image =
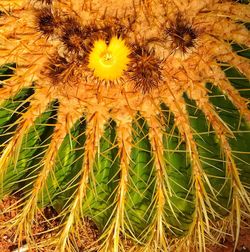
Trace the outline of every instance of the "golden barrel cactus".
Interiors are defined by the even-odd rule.
[[[10,195],[20,194],[20,199],[9,207],[0,212],[1,216],[18,208],[18,214],[0,226],[0,232],[3,236],[8,230],[14,230],[15,239],[20,249],[25,245],[36,251],[78,251],[81,232],[87,217],[95,223],[100,233],[99,239],[85,247],[85,251],[205,251],[209,245],[217,244],[226,234],[231,235],[237,245],[241,224],[249,220],[250,200],[249,196],[250,182],[249,88],[250,68],[249,54],[250,40],[249,24],[250,20],[250,6],[247,1],[213,0],[55,0],[0,0],[0,199]],[[43,232],[54,234],[49,238],[37,240],[32,227],[40,225],[38,217],[44,208],[50,206],[57,212],[58,225]],[[43,221],[50,223],[55,217],[48,218]]]

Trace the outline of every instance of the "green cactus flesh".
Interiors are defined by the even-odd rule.
[[[86,251],[205,251],[211,245],[216,244],[227,235],[231,235],[237,245],[240,229],[250,214],[250,114],[249,110],[250,84],[250,39],[249,27],[250,19],[250,4],[246,1],[193,0],[189,1],[108,1],[98,2],[57,0],[49,1],[17,1],[3,0],[0,5],[0,200],[9,195],[21,195],[21,199],[7,209],[0,211],[1,216],[17,208],[19,213],[5,223],[0,223],[0,234],[4,235],[9,230],[15,230],[15,239],[20,249],[26,242],[29,248],[39,251],[79,251],[75,242],[87,218],[94,222],[100,233],[99,239],[86,247]],[[89,54],[95,50],[94,43],[105,39],[107,45],[114,36],[125,43],[120,48],[118,62],[127,47],[130,53],[125,64],[121,59],[122,77],[115,73],[116,80],[106,79],[88,67]],[[37,217],[42,210],[50,205],[57,212],[58,226],[45,231],[54,233],[50,239],[38,241],[32,230],[33,225],[39,225]]]

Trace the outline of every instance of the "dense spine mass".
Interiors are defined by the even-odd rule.
[[[218,244],[228,233],[234,241],[236,249],[240,230],[249,221],[250,207],[250,140],[249,129],[250,113],[249,108],[250,48],[250,6],[247,1],[191,0],[117,1],[41,0],[1,0],[0,8],[0,199],[4,200],[12,195],[18,195],[18,201],[0,211],[0,218],[17,210],[17,214],[4,223],[0,223],[0,234],[5,235],[11,230],[14,234],[14,240],[19,248],[24,246],[40,251],[47,249],[58,251],[205,251],[209,246]],[[92,240],[85,233],[89,228],[89,219],[95,223],[100,238]],[[38,226],[45,225],[46,229],[40,232]],[[48,209],[54,213],[50,217],[47,213]]]

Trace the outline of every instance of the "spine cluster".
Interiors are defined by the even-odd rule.
[[[113,24],[105,24],[101,27],[97,27],[95,24],[89,25],[81,25],[76,18],[71,16],[61,17],[58,11],[52,11],[52,7],[45,7],[36,11],[36,21],[38,30],[48,39],[60,41],[64,48],[64,55],[59,55],[57,51],[52,55],[46,71],[47,76],[51,79],[53,83],[65,83],[72,75],[68,73],[73,73],[75,68],[80,65],[88,65],[96,77],[101,81],[110,82],[121,79],[123,75],[129,76],[129,81],[134,83],[134,89],[145,94],[156,88],[160,85],[162,78],[162,60],[155,55],[154,51],[148,48],[146,41],[144,45],[126,43],[126,34],[127,30],[124,25],[120,24],[115,19]],[[109,56],[116,58],[116,63],[113,72],[118,72],[118,74],[106,75],[102,73],[97,74],[98,62],[106,51],[105,44],[110,47],[111,40],[112,42],[111,48],[118,47],[115,53]],[[95,42],[103,43],[103,53]],[[118,45],[122,39],[124,44],[123,49]],[[122,59],[128,57],[127,61]],[[92,57],[94,54],[99,56]],[[103,70],[107,71],[107,68]]]

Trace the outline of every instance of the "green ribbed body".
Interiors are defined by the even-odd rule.
[[[83,1],[71,0],[38,1],[21,3],[4,0],[0,6],[0,48],[0,202],[14,195],[18,200],[5,209],[0,209],[0,237],[13,232],[13,242],[20,248],[26,244],[32,250],[62,252],[86,251],[115,252],[128,252],[205,251],[228,236],[234,241],[236,250],[241,228],[250,220],[250,83],[249,16],[245,8],[250,8],[249,1],[182,1],[183,5],[177,1],[124,1],[104,1],[104,6],[93,0],[93,8]],[[82,233],[86,232],[89,220],[95,224],[100,237],[86,246]],[[18,213],[2,224],[1,217],[9,216],[13,212]],[[55,210],[56,216],[46,216],[47,208]],[[35,228],[45,224],[48,229],[39,231]],[[112,67],[106,73],[104,67]]]
[[[192,165],[185,141],[174,124],[174,118],[166,105],[162,103],[161,110],[165,121],[163,137],[164,151],[164,169],[166,173],[165,189],[170,197],[164,206],[165,230],[168,238],[180,238],[188,234],[196,214],[196,202],[192,180]],[[138,112],[131,125],[132,131],[132,148],[130,153],[129,174],[127,181],[127,193],[124,218],[126,232],[142,242],[147,242],[147,232],[150,227],[157,208],[155,201],[156,181],[153,151],[148,135],[150,125]],[[226,161],[221,149],[218,138],[202,112],[198,109],[193,101],[184,96],[189,116],[189,121],[193,131],[203,171],[207,176],[208,180],[203,182],[211,204],[203,206],[207,209],[209,221],[216,223],[230,214],[234,198],[234,190],[231,178],[226,169]],[[86,197],[83,201],[82,209],[83,215],[91,218],[102,232],[108,229],[112,214],[116,209],[116,196],[120,175],[119,167],[120,163],[116,134],[116,122],[111,119],[106,122],[104,133],[100,140],[93,164],[93,168]],[[58,151],[53,173],[49,174],[44,189],[40,192],[38,202],[41,208],[48,206],[54,207],[59,213],[69,207],[74,198],[80,178],[80,172],[84,161],[86,134],[85,136],[86,122],[83,114],[81,119],[71,129],[70,133],[64,139]],[[20,190],[24,196],[32,190],[33,179],[39,172],[45,152],[53,134],[54,125],[57,121],[57,112],[58,102],[54,101],[41,116],[37,118],[33,126],[24,137],[20,148],[12,159],[4,176],[1,188],[0,198]],[[250,135],[249,128],[237,110],[227,98],[215,87],[208,83],[207,87],[210,91],[210,101],[215,107],[221,118],[233,132],[235,137],[230,140],[230,145],[233,151],[233,159],[239,170],[241,182],[249,190],[250,172],[249,168],[250,160]],[[1,150],[11,138],[15,131],[21,116],[29,107],[29,98],[33,92],[32,88],[21,90],[17,95],[1,104],[0,115]],[[232,79],[232,84],[240,90],[248,87],[249,81],[245,79],[234,69],[226,70],[227,77]],[[7,74],[8,68],[1,68],[1,75]],[[249,97],[249,91],[242,91],[242,96]]]

